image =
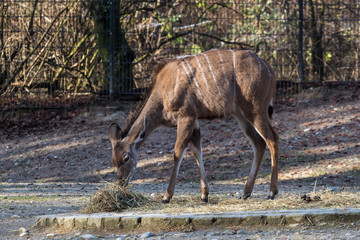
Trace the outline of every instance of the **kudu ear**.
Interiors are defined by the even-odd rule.
[[[144,117],[144,120],[143,125],[139,134],[135,140],[134,141],[135,144],[141,141],[145,138],[146,126],[146,117]]]
[[[109,128],[109,137],[111,142],[115,142],[122,139],[121,138],[122,133],[121,129],[118,124],[114,123],[112,123]]]

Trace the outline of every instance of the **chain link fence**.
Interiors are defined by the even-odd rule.
[[[257,53],[269,63],[278,75],[278,94],[292,94],[309,85],[359,81],[359,62],[360,0],[227,0],[223,1],[207,0],[155,0],[151,1],[133,0],[51,0],[3,0],[0,4],[0,105],[2,109],[17,108],[46,108],[65,107],[80,103],[87,104],[94,99],[111,99],[119,97],[136,96],[151,84],[151,70],[160,58],[169,58],[180,55],[193,55],[213,48],[236,49],[249,49]]]

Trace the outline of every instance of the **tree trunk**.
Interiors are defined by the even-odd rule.
[[[320,82],[323,82],[324,74],[324,57],[323,40],[322,42],[324,23],[324,19],[325,7],[324,0],[321,0],[321,8],[319,9],[314,5],[313,0],[309,0],[309,4],[311,16],[310,25],[310,36],[311,50],[312,58],[311,56],[312,71],[311,71],[314,76],[318,76],[317,80]]]
[[[133,78],[132,67],[133,67],[132,63],[135,57],[125,38],[125,34],[121,28],[120,17],[120,0],[113,0],[114,31],[113,74],[113,93],[117,94],[131,91],[135,86]],[[90,7],[91,14],[94,21],[95,32],[97,45],[99,49],[100,56],[103,62],[104,70],[103,92],[109,92],[110,66],[110,20],[111,6],[109,0],[92,0]]]

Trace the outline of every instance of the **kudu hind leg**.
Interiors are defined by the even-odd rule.
[[[186,149],[192,136],[192,131],[194,126],[195,120],[194,118],[181,118],[183,119],[179,119],[178,123],[177,132],[177,137],[175,146],[174,151],[174,167],[171,175],[169,184],[165,195],[163,198],[162,202],[165,203],[169,203],[174,194],[176,180],[183,157]]]
[[[190,146],[197,162],[198,167],[200,172],[200,182],[202,197],[201,195],[201,200],[205,202],[208,202],[209,189],[207,181],[206,176],[203,159],[202,150],[201,140],[200,129],[198,123],[199,122],[196,122],[190,142]]]
[[[264,154],[266,148],[266,144],[262,137],[258,134],[254,127],[242,116],[241,116],[236,117],[236,118],[241,128],[246,136],[250,141],[251,144],[254,151],[254,157],[250,173],[243,192],[242,199],[246,199],[251,196],[259,168],[261,164]]]
[[[263,116],[263,117],[259,116],[254,122],[254,126],[256,130],[262,137],[265,141],[270,151],[271,155],[271,163],[272,167],[271,174],[270,193],[268,197],[268,199],[274,199],[275,197],[278,193],[278,172],[279,150],[279,138],[278,136],[271,125],[269,120],[268,118]]]

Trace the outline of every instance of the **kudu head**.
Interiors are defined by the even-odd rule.
[[[122,131],[118,124],[112,123],[109,129],[109,136],[112,146],[112,161],[115,166],[117,170],[117,174],[120,184],[125,186],[128,185],[135,171],[137,163],[137,144],[144,139],[145,131],[145,119],[144,121],[144,125],[135,138],[131,136],[123,136],[125,135]]]

